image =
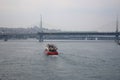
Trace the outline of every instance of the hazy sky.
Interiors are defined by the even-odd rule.
[[[116,13],[120,11],[119,9],[120,5],[120,0],[0,0],[0,27],[30,27],[41,24],[40,23],[40,14],[42,15],[43,19],[43,27],[51,29],[58,29],[70,31],[115,31]]]

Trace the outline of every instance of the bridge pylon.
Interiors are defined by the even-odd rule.
[[[115,38],[116,43],[120,45],[119,38],[119,28],[117,27],[119,27],[118,23],[119,25],[118,16],[117,14],[116,19],[116,36],[115,34],[116,40]]]
[[[42,22],[42,16],[40,14],[40,32],[38,32],[39,38],[39,42],[43,42],[44,41],[43,37],[43,33]]]

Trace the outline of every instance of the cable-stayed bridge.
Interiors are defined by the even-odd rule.
[[[20,39],[35,38],[39,40],[41,42],[45,40],[55,39],[56,41],[56,39],[59,40],[57,39],[62,40],[60,39],[66,40],[64,39],[69,40],[116,40],[116,38],[120,39],[120,32],[116,33],[117,32],[37,32],[39,33],[24,34],[12,34],[8,33],[4,34],[0,34],[0,39],[4,39],[6,41],[10,39],[15,39],[13,38]]]
[[[72,40],[70,39],[75,40],[116,40],[116,37],[119,37],[120,40],[119,34],[120,36],[120,31],[119,33],[113,32],[41,32],[43,33],[40,32],[38,33],[39,37],[39,41],[41,42],[45,39],[63,39]]]
[[[8,41],[6,40],[15,38],[20,39],[24,39],[31,38],[35,38],[39,40],[39,42],[43,42],[44,40],[53,39],[59,39],[59,40],[63,39],[66,40],[64,39],[69,40],[114,40],[118,43],[119,43],[120,37],[120,32],[118,30],[118,18],[116,21],[116,31],[114,32],[66,32],[68,31],[64,32],[66,31],[62,32],[64,31],[58,32],[45,32],[41,29],[43,29],[42,26],[42,17],[41,15],[40,27],[40,29],[41,27],[40,32],[36,33],[22,34],[23,33],[19,34],[14,34],[6,33],[0,34],[0,39],[4,39],[4,41]]]

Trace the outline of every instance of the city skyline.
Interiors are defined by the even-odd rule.
[[[20,28],[20,27],[24,28],[31,27],[37,25],[37,26],[40,25],[40,14],[42,15],[43,19],[43,26],[44,28],[53,29],[60,29],[64,31],[115,31],[116,27],[116,13],[117,11],[119,15],[120,10],[119,9],[120,5],[120,1],[118,0],[78,0],[39,0],[0,0],[0,27],[16,27]]]

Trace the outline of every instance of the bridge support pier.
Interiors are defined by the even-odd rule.
[[[4,39],[3,39],[5,42],[8,41],[8,35],[3,35]]]
[[[42,37],[39,37],[39,42],[43,42],[44,41]]]
[[[44,41],[43,36],[43,34],[42,33],[38,33],[39,35],[39,42],[43,42]]]
[[[120,44],[119,43],[119,33],[117,32],[115,36],[116,40],[115,38],[116,43]]]

